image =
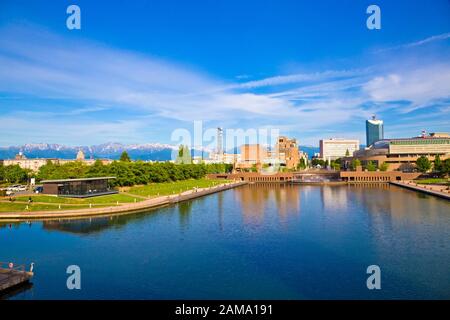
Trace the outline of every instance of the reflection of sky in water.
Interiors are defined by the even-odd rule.
[[[35,262],[34,286],[13,297],[18,299],[45,298],[131,298],[154,299],[183,298],[393,298],[450,298],[450,244],[450,202],[388,185],[340,186],[306,186],[269,184],[254,184],[152,211],[148,213],[78,220],[66,220],[0,225],[0,261]],[[70,291],[65,288],[66,266],[76,264],[82,268],[82,291]],[[382,269],[382,290],[377,292],[366,290],[366,266],[377,263]]]

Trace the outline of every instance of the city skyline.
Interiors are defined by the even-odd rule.
[[[116,4],[77,1],[81,9],[82,29],[69,31],[65,25],[67,3],[41,5],[7,1],[1,4],[0,23],[0,100],[2,131],[0,146],[22,145],[28,143],[55,143],[73,146],[99,144],[107,142],[134,143],[173,143],[170,133],[180,127],[191,131],[193,121],[202,120],[207,128],[277,128],[281,135],[298,138],[300,146],[317,146],[320,139],[335,137],[365,140],[364,121],[374,113],[385,122],[385,138],[418,136],[422,129],[431,132],[450,131],[450,123],[445,120],[450,114],[450,66],[449,61],[450,23],[445,10],[448,3],[442,0],[432,7],[423,2],[378,2],[382,12],[382,30],[370,31],[365,27],[367,3],[348,8],[338,3],[316,4],[286,1],[281,4],[269,3],[256,9],[249,3],[230,2],[213,5],[205,3],[172,5],[156,2],[151,5],[137,2],[124,9]],[[107,5],[108,20],[102,19]],[[252,13],[252,25],[245,19]],[[126,13],[133,9],[133,20]],[[418,21],[429,21],[425,26]]]

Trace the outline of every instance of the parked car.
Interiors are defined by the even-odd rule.
[[[17,187],[17,191],[26,191],[27,189],[27,187],[22,185],[20,185]]]
[[[8,191],[16,192],[21,191],[26,191],[27,189],[27,187],[22,185],[12,185],[7,188]]]

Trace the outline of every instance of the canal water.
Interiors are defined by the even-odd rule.
[[[0,261],[35,262],[35,275],[32,286],[12,295],[10,299],[379,299],[383,298],[408,299],[450,298],[450,202],[390,185],[324,186],[272,185],[261,184],[245,186],[141,214],[81,220],[40,222],[0,225]],[[78,265],[81,270],[81,290],[68,290],[66,269],[69,265]],[[381,290],[368,290],[366,281],[369,276],[366,272],[369,265],[378,265],[381,271]]]

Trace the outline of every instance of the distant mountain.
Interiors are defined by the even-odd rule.
[[[98,145],[88,146],[68,146],[57,144],[48,144],[44,143],[34,144],[27,144],[19,146],[0,147],[0,159],[13,159],[21,151],[28,159],[37,158],[48,158],[75,159],[78,151],[81,150],[84,152],[86,159],[95,159],[99,158],[108,159],[119,159],[122,152],[126,150],[132,160],[147,160],[162,161],[171,160],[172,152],[178,150],[178,146],[173,145],[156,143],[138,144],[124,144],[112,142]],[[307,153],[311,159],[314,154],[319,152],[319,148],[312,146],[300,146],[300,150]],[[191,154],[195,156],[202,156],[202,151],[198,149],[192,149]],[[227,150],[228,153],[240,153],[240,148],[236,148]],[[206,149],[203,153],[203,157],[208,157],[209,153]]]
[[[170,160],[172,155],[172,151],[179,150],[177,146],[166,144],[153,143],[145,144],[132,144],[126,145],[119,143],[108,143],[91,146],[68,146],[56,144],[27,144],[19,146],[0,147],[0,159],[13,159],[20,151],[28,158],[48,158],[75,159],[78,151],[81,150],[84,152],[86,159],[94,158],[119,159],[122,152],[126,151],[133,160],[150,160],[161,161]],[[201,154],[202,150],[191,150],[192,154],[196,156]],[[204,157],[208,156],[208,152],[204,152]]]

